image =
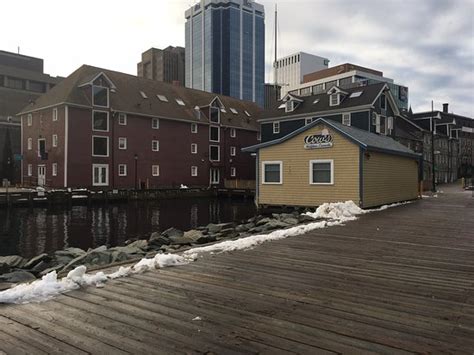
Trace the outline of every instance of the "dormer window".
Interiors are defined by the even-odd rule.
[[[109,105],[109,89],[106,87],[98,86],[94,85],[92,86],[93,106],[108,107]]]
[[[288,100],[285,104],[285,112],[290,112],[294,111],[295,107],[296,106],[294,101],[292,100]]]
[[[339,105],[340,101],[340,94],[338,93],[332,93],[334,94],[330,94],[330,106],[335,106]]]
[[[220,109],[217,107],[212,107],[211,105],[210,109],[209,120],[214,123],[219,123],[220,121]]]

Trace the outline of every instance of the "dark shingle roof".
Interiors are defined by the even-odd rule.
[[[195,106],[208,106],[217,95],[225,107],[226,112],[221,112],[221,123],[224,125],[253,130],[257,130],[258,126],[256,120],[262,110],[255,103],[184,87],[138,77],[127,74],[95,67],[83,65],[47,93],[38,98],[35,103],[24,108],[22,113],[33,111],[46,107],[62,103],[91,106],[90,99],[85,95],[84,90],[79,87],[96,77],[100,73],[105,74],[113,83],[116,87],[115,92],[110,92],[110,107],[116,111],[146,115],[150,116],[199,122],[194,110]],[[157,98],[156,94],[165,95],[169,102],[162,102]],[[180,98],[186,105],[180,106],[174,99]],[[142,91],[147,95],[146,99],[141,96],[140,91]],[[231,113],[230,108],[235,109],[239,114]],[[249,112],[250,118],[245,112]]]
[[[326,120],[322,118],[319,118],[308,125],[302,127],[283,137],[275,140],[244,148],[241,150],[248,152],[254,152],[262,148],[282,143],[311,128],[318,124],[323,123],[331,127],[356,144],[367,150],[377,151],[416,158],[420,156],[400,143],[387,136],[373,133],[364,130],[349,126],[343,125],[341,123],[331,120]]]
[[[293,112],[287,112],[283,109],[277,109],[282,103],[282,101],[278,101],[275,106],[267,110],[261,115],[260,119],[277,118],[283,118],[296,115],[315,113],[333,110],[338,111],[348,108],[353,108],[359,106],[371,105],[380,93],[386,84],[384,83],[377,83],[375,84],[342,90],[348,93],[340,104],[336,106],[329,106],[329,96],[326,92],[320,94],[308,96],[300,96],[290,95],[302,100],[303,100]],[[362,94],[358,97],[350,98],[350,93],[362,91]],[[316,103],[313,103],[318,99],[320,100]]]

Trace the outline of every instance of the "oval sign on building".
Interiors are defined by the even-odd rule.
[[[319,134],[309,135],[304,138],[304,148],[307,149],[311,149],[328,148],[333,146],[333,140],[327,129],[325,129]]]

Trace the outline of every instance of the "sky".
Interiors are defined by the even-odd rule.
[[[384,75],[409,88],[410,105],[414,111],[429,111],[433,100],[435,109],[441,109],[443,103],[448,102],[450,112],[474,117],[474,0],[285,0],[259,0],[266,10],[266,80],[271,82],[274,45],[274,5],[278,4],[278,55],[283,56],[302,51],[329,58],[331,67],[347,62],[383,71]],[[143,52],[151,47],[162,48],[172,45],[184,46],[184,11],[197,0],[83,0],[74,2],[61,0],[17,0],[3,2],[1,6],[2,18],[0,22],[0,49],[19,53],[44,59],[45,72],[53,76],[67,76],[84,63],[136,75],[136,66]]]

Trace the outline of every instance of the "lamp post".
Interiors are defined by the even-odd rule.
[[[137,175],[138,171],[137,169],[138,163],[138,155],[136,154],[134,155],[135,167],[135,190],[138,190],[138,173]]]

